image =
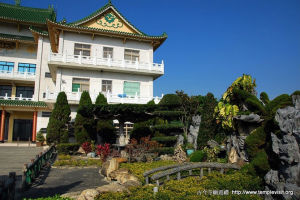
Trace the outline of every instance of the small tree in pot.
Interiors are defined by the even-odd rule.
[[[41,131],[40,130],[37,134],[37,138],[35,139],[37,139],[36,146],[38,147],[43,146],[43,144],[45,140],[45,139]]]

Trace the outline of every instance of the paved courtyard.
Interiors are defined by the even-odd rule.
[[[52,168],[49,170],[45,170],[42,175],[40,179],[36,181],[32,187],[27,191],[24,192],[20,195],[24,198],[32,198],[53,196],[57,194],[62,194],[66,193],[82,191],[86,189],[100,187],[100,186],[108,184],[104,179],[104,177],[98,173],[99,168],[74,168],[64,169]]]
[[[0,176],[6,175],[10,172],[16,172],[18,176],[19,175],[23,175],[22,174],[23,167],[25,163],[30,163],[31,158],[32,159],[38,154],[43,151],[43,148],[39,147],[29,147],[24,146],[20,147],[16,146],[5,146],[1,144],[0,145],[0,161],[1,159],[0,166]]]

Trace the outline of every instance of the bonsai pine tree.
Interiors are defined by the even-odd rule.
[[[69,123],[70,119],[70,114],[71,112],[70,107],[68,103],[66,94],[64,92],[60,92],[58,95],[54,108],[51,114],[47,128],[47,142],[48,144],[55,143],[55,144],[68,142],[68,135],[67,124]]]
[[[77,111],[77,114],[75,120],[74,128],[76,141],[80,144],[81,144],[87,141],[94,140],[95,135],[93,134],[94,132],[94,116],[92,112],[87,112],[87,115],[83,116]],[[79,110],[84,107],[87,106],[87,107],[92,105],[92,102],[89,93],[86,91],[84,91],[81,96],[78,109]]]
[[[108,104],[107,101],[106,97],[101,93],[99,93],[96,99],[95,105],[107,105]]]

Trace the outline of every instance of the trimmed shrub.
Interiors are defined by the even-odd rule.
[[[161,148],[156,148],[150,151],[154,153],[158,153],[159,157],[161,155],[163,155],[167,154],[172,155],[174,154],[174,149],[176,148],[172,147],[159,147]]]
[[[56,147],[59,154],[69,154],[67,155],[71,154],[69,155],[75,154],[78,150],[80,146],[78,143],[60,143],[62,144],[58,144],[57,147]]]
[[[151,138],[152,141],[156,141],[163,144],[167,146],[170,146],[175,144],[177,140],[177,137],[175,136],[164,136],[160,137],[155,137]]]
[[[107,105],[108,104],[107,101],[106,97],[101,93],[99,93],[96,99],[95,105]]]
[[[290,96],[286,94],[283,94],[276,97],[276,98],[271,101],[270,102],[267,106],[266,104],[266,109],[272,117],[275,113],[276,113],[277,109],[282,108],[287,106],[291,106],[293,105],[291,96]]]
[[[152,129],[151,131],[150,126],[147,121],[146,122],[142,122],[136,123],[134,124],[133,129],[130,135],[131,137],[132,138],[133,138],[139,141],[142,137],[146,137],[150,135],[151,137],[152,133]]]
[[[260,97],[260,99],[265,105],[269,103],[270,101],[267,93],[265,92],[261,92]]]
[[[300,90],[298,90],[294,92],[291,94],[291,96],[296,95],[300,95]]]
[[[74,130],[76,141],[81,144],[87,141],[95,140],[94,127],[94,117],[93,113],[88,113],[88,115],[86,116],[82,116],[78,111],[75,119]],[[92,105],[92,102],[89,93],[86,91],[84,91],[81,96],[78,109],[79,111],[83,107],[87,106],[87,107]]]
[[[166,94],[166,96],[165,94],[159,103],[159,105],[169,108],[175,108],[180,106],[181,104],[181,100],[179,96],[175,94]]]
[[[200,150],[193,152],[190,157],[190,162],[202,162],[206,160],[207,156],[206,152],[202,151],[203,150]]]
[[[245,142],[246,144],[246,150],[250,158],[254,158],[259,151],[261,151],[261,150],[265,144],[266,136],[266,134],[263,127],[260,127],[256,129],[246,138]]]
[[[46,139],[48,144],[54,143],[56,144],[61,143],[68,142],[68,135],[67,124],[69,123],[70,119],[70,114],[71,112],[70,107],[68,103],[66,94],[64,92],[60,92],[57,97],[56,104],[55,102],[54,108],[49,119],[49,122],[47,128],[47,134]]]
[[[255,169],[257,173],[260,177],[264,177],[265,174],[270,170],[270,166],[268,161],[268,157],[265,151],[266,150],[261,150],[261,151],[257,153],[253,160],[252,159],[251,163]]]
[[[266,113],[266,111],[264,107],[260,101],[255,97],[251,97],[247,98],[245,102],[247,105],[248,109],[255,112],[255,113],[259,113],[265,115]]]
[[[154,99],[153,99],[146,104],[148,105],[156,105],[154,101]]]
[[[117,136],[115,132],[115,129],[113,125],[113,121],[111,120],[99,120],[97,123],[97,134],[102,137],[104,143],[108,143],[113,144],[116,142]]]

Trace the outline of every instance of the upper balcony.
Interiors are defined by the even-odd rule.
[[[50,68],[50,71],[55,73],[58,66],[60,67],[73,68],[75,67],[79,69],[101,70],[106,71],[115,72],[130,73],[147,75],[151,75],[155,79],[159,77],[164,74],[164,65],[163,60],[161,64],[155,63],[148,63],[136,61],[131,61],[123,59],[124,60],[118,60],[110,58],[101,58],[92,56],[72,55],[66,53],[60,54],[62,53],[54,53],[50,52],[48,59],[48,63]]]
[[[113,94],[109,92],[105,93],[103,93],[106,98],[107,98],[107,102],[110,104],[146,104],[153,99],[157,105],[162,98],[163,97],[142,97],[137,95],[133,96],[126,96],[118,94]],[[65,92],[67,96],[69,103],[74,104],[79,104],[79,102],[82,92]],[[51,101],[55,102],[58,95],[58,93],[54,92],[54,93],[47,90],[45,94],[45,100]],[[98,94],[92,93],[91,92],[90,96],[93,103],[95,103]]]
[[[23,72],[17,71],[19,72],[14,72],[13,70],[9,71],[10,70],[0,70],[0,79],[12,80],[16,80],[31,81],[35,81],[35,73],[31,72],[26,72],[28,71]]]

